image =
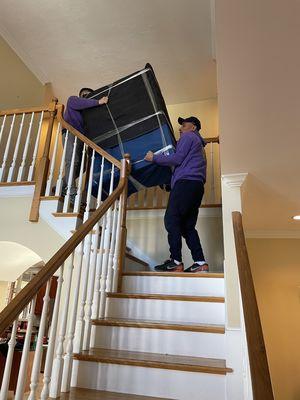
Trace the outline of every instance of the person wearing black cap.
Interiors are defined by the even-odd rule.
[[[198,118],[194,117],[187,118],[177,118],[180,125],[180,138],[177,144],[175,153],[170,155],[156,154],[150,151],[145,155],[145,160],[159,165],[174,167],[171,183],[171,191],[167,208],[164,220],[166,229],[168,233],[168,240],[170,248],[170,259],[155,267],[156,271],[193,272],[208,272],[209,268],[204,256],[198,233],[195,227],[197,222],[198,214],[204,192],[204,186],[206,179],[206,170],[207,166],[204,148],[206,144],[199,132],[201,129],[201,124]],[[182,237],[185,239],[194,260],[194,264],[185,270],[182,260]]]

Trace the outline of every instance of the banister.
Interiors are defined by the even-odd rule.
[[[40,107],[36,106],[38,107],[30,107],[14,109],[0,110],[0,117],[7,115],[7,116],[12,115],[16,115],[27,114],[43,112],[49,112],[49,107],[47,106]]]
[[[215,136],[217,137],[207,137],[209,138],[204,137],[205,142],[208,143],[219,143],[219,136]]]
[[[264,340],[260,317],[256,298],[254,285],[248,255],[243,227],[241,212],[233,212],[232,214],[237,260],[240,285],[247,341],[252,384],[253,400],[274,400],[273,392],[267,357]]]
[[[64,108],[62,104],[58,104],[57,107],[57,118],[63,128],[67,129],[70,132],[75,136],[77,136],[80,140],[86,144],[96,152],[105,158],[113,164],[118,168],[121,169],[121,162],[112,156],[107,152],[97,145],[76,129],[64,120],[63,115],[63,110]]]
[[[121,174],[119,183],[117,187],[107,199],[103,202],[99,208],[95,210],[85,223],[80,226],[75,232],[45,265],[38,273],[16,296],[4,309],[0,314],[0,335],[18,316],[26,306],[38,292],[41,287],[48,281],[73,252],[79,244],[111,206],[126,188],[127,182],[127,177],[129,170],[129,164],[126,158],[122,160],[121,167]]]

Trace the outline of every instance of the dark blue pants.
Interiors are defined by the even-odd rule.
[[[187,245],[191,252],[194,261],[204,261],[205,259],[197,230],[195,228],[197,222],[198,214],[204,192],[204,185],[201,181],[185,180],[180,180],[175,183],[175,185],[171,191],[167,208],[164,220],[166,229],[168,233],[168,239],[171,258],[182,262],[182,236],[186,241]]]

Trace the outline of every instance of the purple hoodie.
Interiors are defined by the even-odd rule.
[[[72,96],[68,99],[66,108],[64,114],[64,118],[66,122],[67,122],[84,135],[84,128],[83,119],[81,114],[81,110],[94,107],[99,105],[99,101],[95,99],[84,98],[75,96]]]
[[[162,166],[174,166],[175,168],[173,172],[171,183],[171,188],[173,188],[176,182],[183,179],[188,180],[196,180],[205,183],[206,179],[206,170],[207,164],[204,151],[204,147],[206,144],[204,140],[198,131],[190,131],[182,134],[177,144],[175,153],[170,155],[156,154],[154,155],[153,162]]]

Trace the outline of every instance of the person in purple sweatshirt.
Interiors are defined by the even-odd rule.
[[[84,124],[81,111],[85,109],[94,107],[108,103],[108,97],[103,97],[99,100],[86,98],[93,90],[89,88],[82,88],[79,93],[79,96],[69,96],[64,114],[64,119],[77,130],[84,135]],[[69,134],[66,146],[65,161],[65,173],[63,181],[62,196],[66,194],[71,165],[75,135]],[[78,140],[77,142],[74,165],[74,169],[71,186],[70,197],[70,202],[74,204],[76,193],[76,188],[75,181],[78,177],[80,172],[80,166],[83,146],[83,142]],[[63,130],[63,143],[65,143],[66,137],[66,130]]]
[[[180,138],[177,144],[175,153],[170,155],[156,154],[150,151],[146,155],[145,160],[160,165],[174,167],[171,183],[171,191],[167,208],[164,220],[166,229],[168,233],[168,239],[170,250],[170,259],[155,267],[156,271],[197,272],[208,272],[209,268],[204,256],[198,233],[195,228],[202,199],[204,192],[204,186],[206,179],[206,173],[207,163],[204,148],[206,144],[199,132],[201,128],[201,122],[195,117],[191,117],[184,119],[179,117],[178,121],[181,126],[180,131]],[[182,236],[185,240],[191,252],[194,261],[193,265],[184,270],[184,266],[182,260]]]

